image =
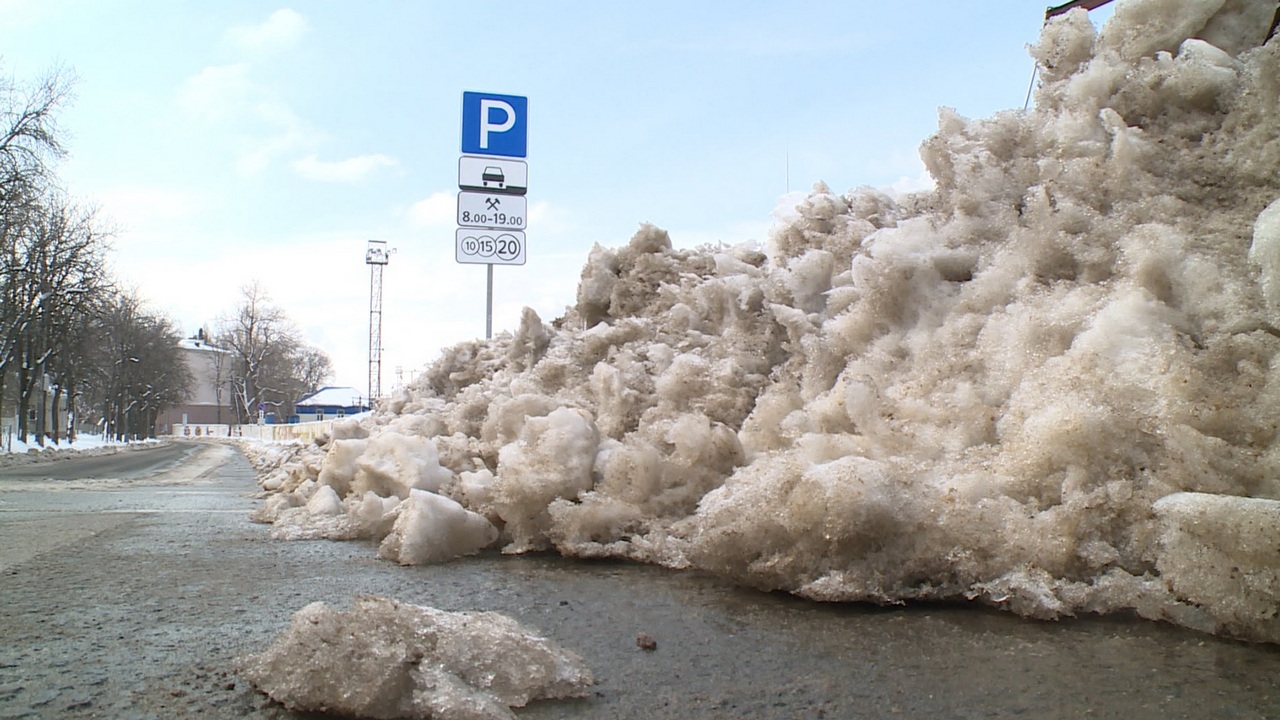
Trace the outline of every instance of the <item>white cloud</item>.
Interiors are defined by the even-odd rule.
[[[319,160],[317,151],[328,138],[327,134],[294,111],[277,90],[255,79],[259,55],[295,47],[309,29],[306,19],[296,11],[287,8],[275,11],[262,24],[229,28],[225,34],[223,43],[254,57],[252,62],[241,62],[206,67],[182,83],[177,98],[180,109],[189,117],[210,127],[201,129],[208,142],[224,142],[238,172],[247,176],[257,175],[279,163],[288,162],[299,176],[315,181],[349,183],[361,181],[380,169],[398,165],[396,158],[383,154],[367,154],[334,161]]]
[[[48,1],[38,3],[27,0],[0,0],[0,16],[4,21],[4,30],[14,30],[23,29],[35,24],[41,18],[42,14],[50,9]]]
[[[191,218],[203,209],[207,203],[201,195],[193,191],[164,187],[134,185],[112,187],[90,193],[90,197],[97,202],[100,210],[110,222],[123,226],[122,230],[143,230],[156,229]]]
[[[181,109],[191,116],[209,121],[235,117],[250,103],[255,90],[248,76],[249,65],[245,63],[206,67],[196,74],[184,80],[178,92],[178,102]]]
[[[306,333],[306,340],[331,355],[340,384],[363,384],[366,375],[369,290],[369,270],[364,261],[365,243],[345,233],[338,239],[329,234],[283,238],[257,238],[248,250],[243,239],[203,235],[197,231],[177,242],[143,247],[131,240],[118,247],[118,274],[125,283],[138,286],[145,297],[161,300],[159,305],[188,333],[203,325],[215,326],[220,315],[230,312],[240,300],[240,289],[257,280],[286,315]],[[200,272],[174,272],[173,268],[199,266]],[[277,271],[287,267],[287,273]]]
[[[322,140],[323,134],[308,124],[269,90],[252,80],[250,63],[236,63],[206,67],[183,82],[178,92],[178,106],[193,120],[213,127],[205,132],[214,132],[219,125],[235,129],[235,167],[244,175],[257,174],[282,157],[313,147]]]
[[[236,153],[236,169],[244,176],[255,176],[267,168],[277,159],[310,144],[317,133],[303,123],[300,118],[296,122],[277,129],[270,135],[248,142]]]
[[[322,161],[312,154],[293,162],[293,168],[304,178],[326,182],[356,182],[361,181],[380,168],[393,167],[398,164],[394,158],[381,154],[371,154],[357,156],[338,161]]]
[[[567,232],[574,229],[575,225],[571,220],[570,215],[563,207],[553,206],[546,201],[531,202],[528,209],[528,224],[529,228],[543,234],[557,234]]]
[[[310,27],[303,16],[292,9],[285,8],[273,12],[262,24],[234,27],[227,30],[224,39],[226,44],[236,50],[251,54],[264,54],[292,49],[297,46]]]
[[[410,226],[417,228],[423,228],[453,225],[456,219],[456,199],[454,193],[445,191],[435,193],[427,198],[414,203],[407,211],[406,218]]]

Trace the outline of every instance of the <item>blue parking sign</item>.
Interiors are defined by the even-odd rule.
[[[462,108],[462,138],[461,149],[464,154],[517,157],[527,157],[527,97],[473,92],[464,92]]]

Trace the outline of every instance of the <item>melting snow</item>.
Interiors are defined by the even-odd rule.
[[[1280,441],[1280,40],[1263,44],[1276,4],[1242,0],[1128,0],[1098,33],[1080,9],[1052,21],[1031,51],[1043,68],[1035,108],[972,121],[942,109],[939,130],[921,149],[936,188],[898,199],[865,187],[837,195],[820,184],[773,233],[764,252],[748,246],[677,250],[656,227],[643,226],[624,248],[591,250],[573,307],[551,325],[527,310],[516,333],[450,348],[416,383],[370,418],[341,426],[326,447],[296,448],[290,462],[264,465],[263,486],[273,492],[257,515],[285,535],[382,539],[381,555],[403,562],[432,562],[496,543],[507,552],[553,549],[571,556],[606,556],[715,571],[745,583],[827,601],[973,599],[1033,617],[1126,610],[1204,630],[1278,642],[1280,596]]]
[[[510,707],[522,707],[532,700],[583,696],[594,681],[580,658],[499,613],[453,613],[372,596],[359,598],[350,611],[339,611],[317,601],[296,612],[288,629],[264,652],[246,659],[245,673],[254,685],[290,709],[365,718],[434,718],[438,720],[515,720]]]

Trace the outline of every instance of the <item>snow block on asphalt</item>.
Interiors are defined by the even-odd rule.
[[[1280,593],[1280,501],[1267,499],[1184,492],[1167,495],[1152,506],[1160,521],[1162,551],[1157,562],[1158,570],[1179,599],[1202,607],[1217,624],[1216,632],[1269,642],[1280,642],[1280,626],[1275,599]]]
[[[510,707],[522,707],[532,700],[583,697],[594,680],[581,658],[501,614],[492,612],[449,612],[375,596],[363,596],[350,611],[339,611],[321,602],[311,603],[294,614],[290,626],[265,652],[247,658],[243,674],[260,690],[292,710],[330,713],[359,718],[432,718],[447,720],[515,719]]]

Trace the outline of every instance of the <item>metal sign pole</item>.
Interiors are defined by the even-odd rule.
[[[491,339],[492,335],[493,297],[493,271],[494,265],[488,262],[487,266],[486,325],[486,340]]]

